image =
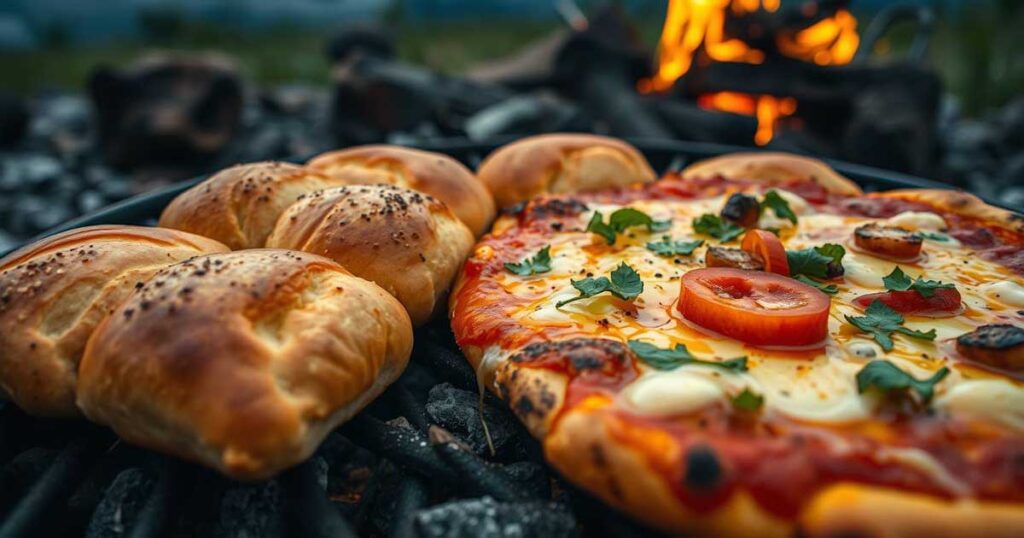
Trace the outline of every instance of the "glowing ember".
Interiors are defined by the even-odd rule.
[[[775,12],[780,8],[780,0],[670,0],[659,45],[657,70],[651,78],[638,81],[637,88],[644,93],[667,91],[690,69],[696,55],[701,52],[711,61],[761,64],[766,54],[739,39],[724,34],[726,14],[740,16],[760,10]],[[778,51],[793,58],[822,65],[839,65],[851,62],[859,44],[855,18],[846,9],[838,9],[835,14],[799,31],[778,34],[775,40]],[[797,102],[794,98],[726,92],[720,92],[700,96],[697,103],[705,108],[755,116],[759,120],[754,142],[759,145],[767,144],[772,138],[777,120],[795,113]]]

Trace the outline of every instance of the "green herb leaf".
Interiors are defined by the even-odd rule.
[[[955,288],[954,284],[940,282],[933,280],[926,280],[920,277],[913,281],[897,266],[891,273],[883,278],[883,282],[887,290],[894,291],[902,291],[913,290],[918,292],[922,297],[927,298],[934,296],[937,289],[950,289]]]
[[[614,245],[616,238],[616,232],[611,226],[603,222],[603,214],[599,211],[595,211],[587,226],[586,231],[597,234],[604,238],[608,245]]]
[[[875,299],[868,307],[865,312],[866,316],[860,317],[844,316],[847,321],[862,331],[872,336],[886,352],[891,351],[894,345],[890,334],[894,332],[915,338],[927,340],[934,340],[936,336],[935,328],[925,332],[912,330],[902,326],[904,319],[902,315],[880,301]]]
[[[797,225],[798,220],[797,216],[790,207],[787,201],[775,190],[769,190],[765,195],[761,203],[762,207],[767,207],[773,210],[776,216],[780,218],[784,218]]]
[[[925,231],[918,231],[917,234],[920,237],[938,242],[948,242],[950,237],[944,234]]]
[[[729,242],[744,233],[745,229],[739,225],[723,220],[717,215],[706,213],[697,218],[692,220],[692,226],[695,232],[709,235],[718,239],[722,242]]]
[[[614,296],[624,300],[631,300],[636,298],[644,289],[643,283],[638,273],[623,261],[610,275],[610,279],[606,277],[589,278],[571,281],[572,286],[580,292],[578,296],[557,303],[555,307],[560,307],[566,304],[585,298],[589,298],[604,292],[609,292]]]
[[[630,348],[639,358],[652,367],[659,370],[670,370],[688,364],[693,364],[720,368],[732,371],[743,372],[747,370],[747,360],[745,356],[723,361],[710,361],[697,359],[691,355],[684,344],[677,344],[671,349],[660,348],[652,344],[636,340],[629,340],[628,344]]]
[[[671,220],[657,221],[645,213],[633,208],[622,208],[612,212],[606,225],[603,221],[603,215],[596,210],[588,225],[586,231],[592,232],[602,236],[609,245],[614,244],[616,235],[624,232],[627,228],[635,226],[644,226],[650,231],[654,232],[668,230],[671,225]]]
[[[862,393],[873,387],[885,392],[912,389],[921,397],[923,403],[928,404],[933,397],[935,385],[948,375],[949,370],[946,366],[942,368],[929,378],[924,380],[918,380],[889,361],[883,360],[873,360],[866,365],[856,376],[858,392]]]
[[[739,394],[731,399],[731,402],[734,407],[740,410],[748,412],[753,412],[758,410],[764,405],[764,398],[763,396],[752,391],[748,388],[744,388],[744,390]]]
[[[906,291],[912,286],[913,282],[898,266],[893,269],[893,271],[882,279],[886,289],[892,291]]]
[[[550,244],[539,250],[534,257],[525,259],[521,262],[517,263],[505,263],[503,268],[514,274],[521,276],[527,276],[546,272],[550,271]]]
[[[830,266],[841,266],[841,261],[845,254],[845,250],[841,245],[827,243],[823,245],[786,252],[791,276],[804,275],[820,279],[828,279],[830,272]]]
[[[661,256],[681,256],[691,255],[696,248],[698,248],[704,244],[704,240],[684,241],[671,241],[669,236],[665,235],[659,242],[650,242],[646,243],[646,248],[651,251]]]
[[[835,295],[838,291],[837,285],[829,284],[828,285],[814,280],[801,274],[797,274],[794,279],[814,287],[823,292],[830,295]]]

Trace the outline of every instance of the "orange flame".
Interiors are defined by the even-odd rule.
[[[667,91],[691,68],[696,54],[701,50],[712,61],[759,64],[764,61],[765,53],[750,46],[742,40],[724,36],[725,18],[728,10],[737,17],[760,10],[771,12],[779,10],[780,0],[669,0],[668,10],[659,43],[657,69],[652,77],[638,81],[637,88],[644,93]],[[799,31],[781,34],[776,37],[776,46],[781,53],[793,58],[822,65],[836,65],[850,63],[859,45],[855,18],[846,9],[838,9],[835,14]],[[699,97],[698,102],[701,107],[755,116],[759,122],[754,142],[762,146],[772,140],[777,120],[795,113],[797,102],[794,98],[744,94],[736,92],[720,92]]]

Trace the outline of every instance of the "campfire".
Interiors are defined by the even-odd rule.
[[[656,67],[653,76],[637,81],[637,89],[642,93],[671,91],[695,67],[705,66],[713,62],[728,62],[761,65],[780,56],[824,66],[848,64],[854,57],[860,41],[856,28],[857,21],[842,3],[836,3],[828,8],[813,2],[807,2],[792,12],[780,12],[780,0],[670,0],[659,44]],[[772,140],[777,121],[795,114],[799,103],[792,96],[722,91],[699,95],[696,102],[703,108],[757,117],[757,127],[753,142],[762,147]]]

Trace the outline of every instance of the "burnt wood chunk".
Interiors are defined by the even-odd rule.
[[[968,359],[993,367],[1016,372],[1024,371],[1024,329],[1008,324],[991,324],[982,326],[971,332],[962,335],[957,338],[957,350]]]
[[[758,255],[739,249],[714,246],[709,246],[705,255],[705,263],[707,267],[726,267],[747,270],[764,270],[764,262]]]
[[[760,215],[760,205],[755,197],[740,193],[734,193],[728,199],[720,212],[721,218],[747,228],[754,226],[757,222]]]

